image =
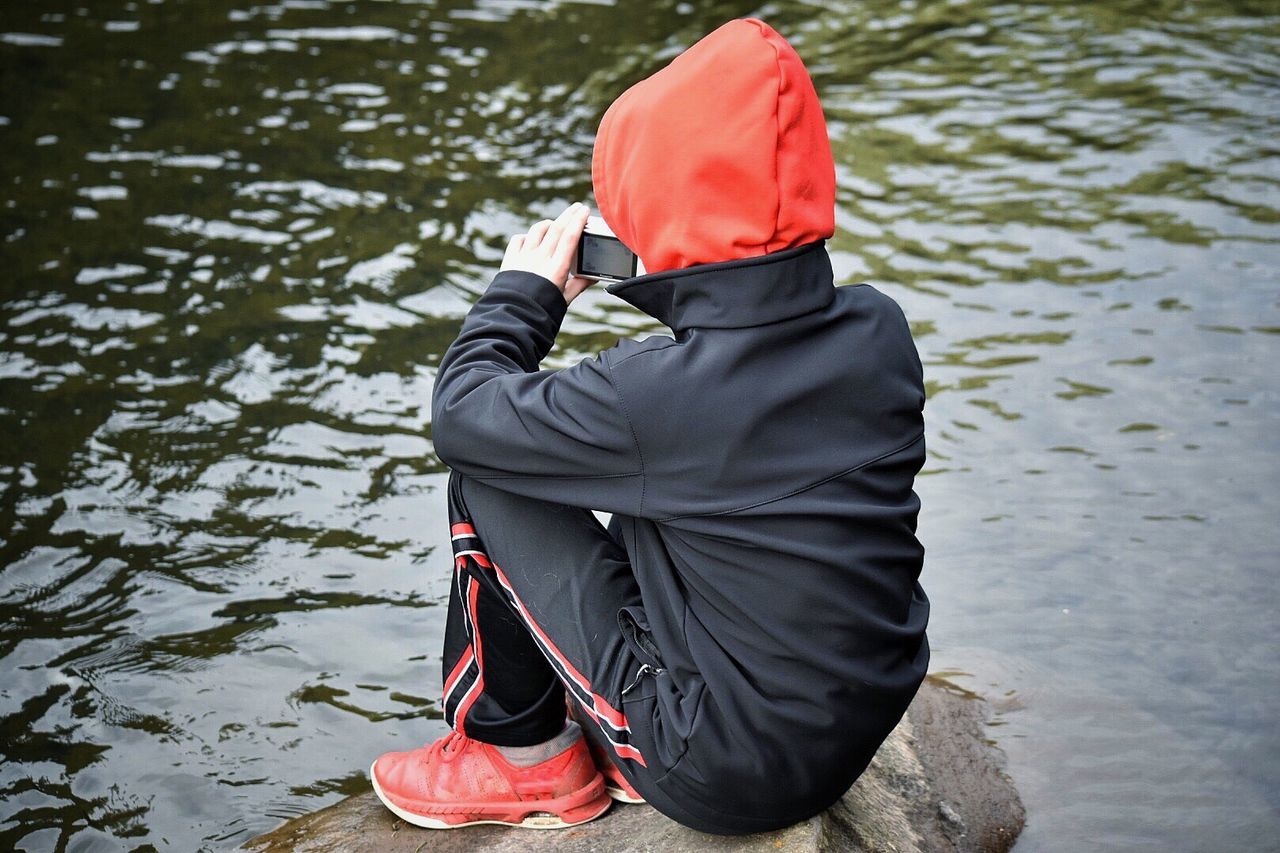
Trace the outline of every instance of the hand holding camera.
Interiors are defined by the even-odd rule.
[[[534,224],[526,234],[512,235],[499,270],[526,270],[547,278],[562,292],[568,304],[597,280],[614,281],[636,276],[638,267],[637,257],[610,232],[602,220],[593,220],[592,226],[588,225],[590,209],[584,203],[576,202],[564,210],[554,221],[545,219]]]

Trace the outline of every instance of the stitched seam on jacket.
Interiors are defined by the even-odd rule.
[[[506,479],[511,480],[532,479],[566,481],[577,480],[595,480],[632,477],[642,475],[644,471],[635,471],[626,473],[591,475],[559,475],[525,474],[481,475],[473,474],[465,474],[470,478],[478,480],[499,480]]]
[[[665,349],[678,345],[680,342],[673,339],[668,340],[656,345],[650,349],[646,349],[632,353],[618,360],[615,364],[620,365],[634,358],[657,352],[665,351]],[[666,337],[661,334],[654,337]]]
[[[611,361],[608,357],[601,358],[609,369],[610,383],[614,389],[628,427],[633,439],[640,464],[641,490],[636,516],[642,516],[646,490],[645,465],[642,452],[636,431],[627,406],[618,386]]]
[[[911,440],[900,446],[808,485],[798,488],[787,493],[739,507],[719,511],[703,513],[693,513],[671,516],[660,519],[663,523],[688,518],[711,517],[736,513],[765,505],[797,495],[847,475],[867,466],[910,448],[924,438],[923,430]]]

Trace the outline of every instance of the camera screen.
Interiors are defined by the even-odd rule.
[[[623,279],[635,276],[635,256],[621,241],[616,238],[584,233],[580,249],[581,255],[580,271],[590,275],[599,275]]]

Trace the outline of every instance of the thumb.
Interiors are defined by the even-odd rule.
[[[584,278],[579,276],[574,276],[567,281],[563,291],[567,303],[571,303],[575,298],[591,286],[596,283],[593,279]]]

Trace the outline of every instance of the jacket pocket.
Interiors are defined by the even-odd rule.
[[[635,706],[646,730],[643,737],[650,748],[641,747],[653,775],[665,775],[682,759],[689,746],[689,737],[705,692],[705,684],[698,680],[678,685],[653,636],[643,606],[622,607],[618,612],[619,627],[625,645],[640,664],[623,689],[621,699],[630,706]]]
[[[647,617],[643,609],[637,606],[627,606],[618,610],[618,622],[624,641],[640,661],[662,669],[661,653],[653,639]]]
[[[643,609],[635,606],[622,607],[618,612],[618,619],[620,631],[625,644],[641,664],[635,676],[622,691],[623,698],[640,686],[647,676],[655,677],[666,672],[659,650],[650,633],[650,627]]]

